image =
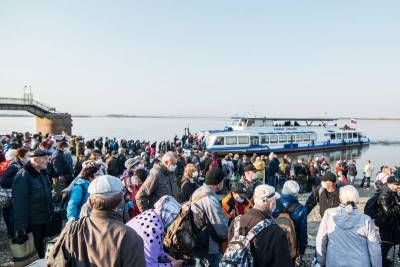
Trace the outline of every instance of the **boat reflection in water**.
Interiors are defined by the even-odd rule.
[[[319,158],[319,159],[323,158],[333,167],[337,161],[342,160],[350,161],[353,160],[357,160],[361,158],[364,153],[369,149],[369,146],[365,146],[361,147],[356,147],[348,148],[337,150],[332,150],[322,151],[324,150],[298,153],[292,153],[287,155],[292,161],[292,163],[300,159],[304,159],[305,162],[312,159]]]

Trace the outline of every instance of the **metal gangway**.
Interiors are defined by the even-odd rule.
[[[31,92],[26,93],[25,90],[23,98],[18,98],[0,97],[0,110],[23,110],[41,118],[46,117],[46,115],[58,113],[54,107],[51,107],[35,100],[34,100]]]

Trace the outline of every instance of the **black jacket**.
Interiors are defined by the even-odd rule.
[[[197,183],[193,183],[188,180],[187,180],[185,181],[184,181],[181,187],[181,194],[180,201],[185,202],[189,200],[192,195],[194,191],[200,187]]]
[[[279,169],[280,162],[279,161],[277,158],[273,158],[268,164],[268,166],[266,172],[267,177],[271,177],[275,176],[276,173],[278,173]]]
[[[36,225],[48,223],[53,215],[52,194],[49,179],[47,173],[44,171],[38,173],[29,162],[25,167],[18,172],[14,179],[12,190],[13,191],[12,198],[12,202],[15,224],[15,230],[26,230],[31,225]]]
[[[284,267],[289,266],[293,266],[293,262],[291,261],[287,237],[284,231],[276,224],[268,227],[259,233],[251,242],[251,249],[254,260],[254,266]],[[243,215],[240,220],[240,234],[247,234],[249,230],[259,222],[272,216],[269,213],[265,211],[264,212],[253,208]],[[234,229],[234,225],[232,222],[229,232],[228,238],[229,242],[233,237]]]
[[[12,188],[13,181],[15,176],[18,172],[23,166],[23,164],[17,159],[10,164],[3,175],[0,180],[0,186],[4,188],[8,189]]]
[[[326,210],[330,208],[338,207],[340,203],[339,194],[339,188],[336,188],[335,192],[329,193],[326,189],[322,189],[322,187],[320,186],[316,186],[312,191],[308,199],[307,200],[305,205],[309,214],[315,206],[319,203],[320,207],[320,214],[321,218],[322,218]]]
[[[389,189],[386,184],[380,188],[381,192],[378,198],[378,209],[377,214],[375,219],[375,223],[379,228],[379,230],[382,241],[387,241],[391,242],[395,244],[400,244],[400,198],[397,193]]]
[[[53,169],[54,173],[51,175],[55,175],[54,177],[64,176],[68,176],[72,175],[72,169],[70,165],[67,161],[65,157],[64,152],[62,151],[56,150],[58,151],[54,152],[51,158],[51,162]]]

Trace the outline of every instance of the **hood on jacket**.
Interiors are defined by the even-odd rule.
[[[357,224],[360,219],[360,217],[359,216],[355,216],[356,208],[353,208],[352,214],[348,214],[344,206],[340,205],[337,209],[337,212],[333,215],[333,219],[336,225],[342,229],[347,230],[352,228]]]

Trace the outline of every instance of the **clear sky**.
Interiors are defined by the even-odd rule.
[[[31,84],[36,99],[73,114],[98,114],[121,113],[127,114],[220,115],[249,114],[283,116],[377,116],[400,117],[398,105],[400,98],[400,1],[205,1],[169,1],[165,0],[155,1],[81,1],[30,1],[1,0],[0,5],[0,96],[20,97],[25,84]]]

